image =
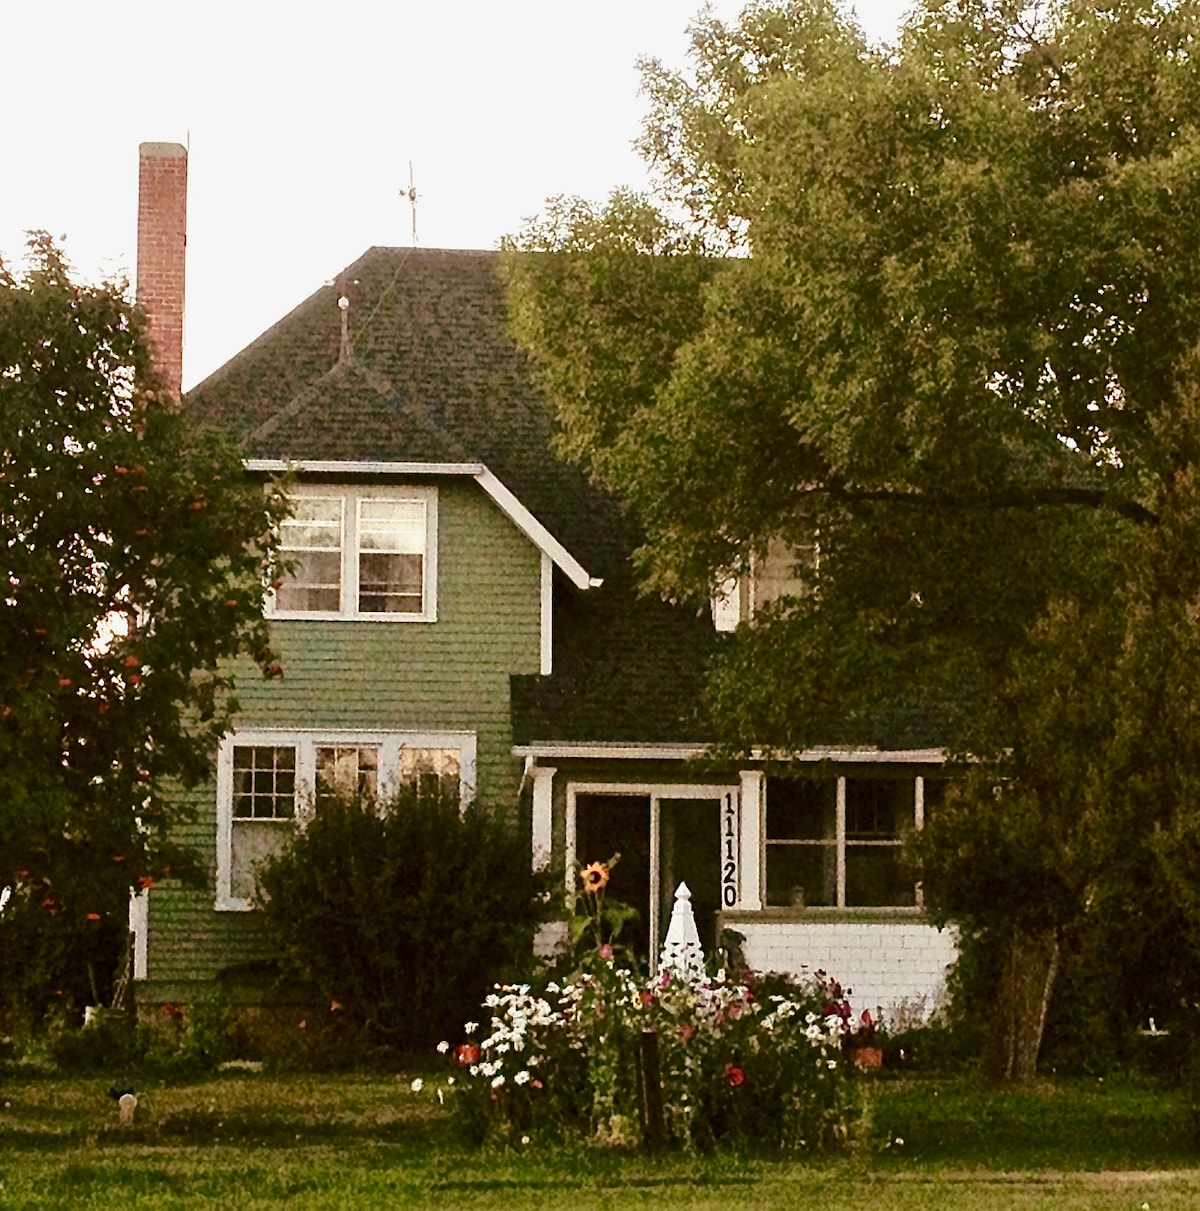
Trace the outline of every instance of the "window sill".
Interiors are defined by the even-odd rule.
[[[814,924],[921,922],[928,919],[923,908],[914,906],[850,907],[846,908],[771,906],[758,910],[728,910],[720,914],[721,926],[736,926],[740,924],[793,923]]]
[[[267,611],[265,615],[270,622],[307,621],[355,622],[380,623],[433,623],[437,621],[436,613],[352,613],[305,611]]]

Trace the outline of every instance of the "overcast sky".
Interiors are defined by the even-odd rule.
[[[644,168],[631,149],[644,108],[635,59],[652,54],[675,66],[684,60],[687,27],[701,0],[608,0],[603,6],[563,0],[309,1],[47,0],[5,5],[0,20],[3,66],[0,70],[0,257],[19,257],[27,228],[43,228],[64,239],[68,255],[85,277],[134,272],[138,142],[173,141],[190,145],[188,283],[184,386],[202,379],[371,245],[410,243],[409,162],[416,178],[418,242],[425,247],[492,248],[555,193],[603,198],[617,185],[645,186]],[[858,0],[858,18],[875,40],[890,40],[909,0]],[[714,11],[732,20],[743,0],[715,0]]]

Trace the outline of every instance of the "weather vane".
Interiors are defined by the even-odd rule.
[[[411,210],[411,243],[415,247],[417,243],[417,206],[418,194],[415,188],[413,169],[413,164],[409,160],[409,172],[410,182],[408,188],[400,190],[399,197],[409,199]]]

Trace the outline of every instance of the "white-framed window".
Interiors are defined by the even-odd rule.
[[[749,571],[739,576],[731,577],[714,586],[710,593],[710,606],[714,629],[719,632],[732,632],[743,622],[752,622],[756,613],[782,597],[806,597],[815,591],[820,563],[820,546],[815,534],[812,541],[798,545],[792,545],[777,537],[769,539],[765,553],[753,559]]]
[[[292,514],[280,525],[281,557],[291,566],[267,601],[267,613],[273,617],[306,619],[347,618],[382,621],[434,621],[436,617],[437,493],[434,487],[362,485],[345,487],[305,484],[291,489]]]
[[[218,753],[216,788],[217,798],[216,909],[224,911],[244,911],[253,907],[255,864],[279,851],[295,827],[302,826],[310,811],[319,811],[322,800],[339,793],[359,793],[384,799],[405,784],[417,787],[418,793],[435,790],[457,792],[465,804],[475,793],[476,739],[473,732],[446,731],[354,732],[341,730],[301,731],[254,730],[234,733],[224,738]]]
[[[764,849],[767,905],[801,908],[919,908],[920,891],[905,871],[901,860],[904,833],[924,823],[924,777],[888,777],[856,775],[818,778],[767,778]]]

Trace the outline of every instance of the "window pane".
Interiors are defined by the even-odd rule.
[[[900,845],[860,845],[848,844],[846,855],[847,887],[847,906],[857,907],[878,906],[910,907],[915,905],[915,884],[903,871],[901,863],[901,849]]]
[[[426,536],[426,505],[422,500],[385,500],[368,498],[359,501],[358,524],[359,566],[359,592],[358,611],[365,613],[421,613],[423,608],[423,583]]]
[[[836,906],[836,846],[821,844],[767,844],[766,851],[767,902],[771,906]]]
[[[340,609],[342,509],[342,499],[301,497],[293,501],[294,515],[281,525],[281,555],[290,568],[283,575],[284,584],[276,591],[276,608],[283,612],[336,612]]]
[[[848,840],[896,840],[900,838],[902,829],[911,827],[914,819],[915,785],[913,779],[865,779],[847,778],[846,783],[846,834]]]
[[[766,795],[767,839],[833,840],[836,835],[836,779],[768,778]]]
[[[361,551],[378,551],[394,553],[421,554],[425,548],[425,503],[421,501],[396,501],[365,499],[359,502],[359,546]]]
[[[423,607],[422,586],[423,556],[419,554],[392,554],[363,552],[359,560],[359,612],[384,613],[420,613]]]
[[[337,497],[322,498],[300,497],[291,500],[292,515],[283,521],[281,528],[282,543],[285,549],[294,550],[325,549],[338,549],[341,545],[342,515],[342,499]]]
[[[316,767],[317,799],[328,798],[335,795],[373,797],[377,794],[379,755],[377,747],[363,746],[329,746],[316,749]]]
[[[295,749],[290,746],[235,746],[233,757],[233,814],[236,819],[277,819],[292,818],[295,814]]]
[[[260,863],[277,855],[284,849],[292,835],[292,828],[278,820],[264,819],[255,820],[241,819],[235,822],[231,837],[231,880],[230,891],[233,896],[252,899],[258,892],[256,870]]]
[[[401,784],[415,788],[419,795],[442,793],[453,798],[460,794],[461,765],[461,755],[458,749],[405,748],[401,750],[399,775]]]

